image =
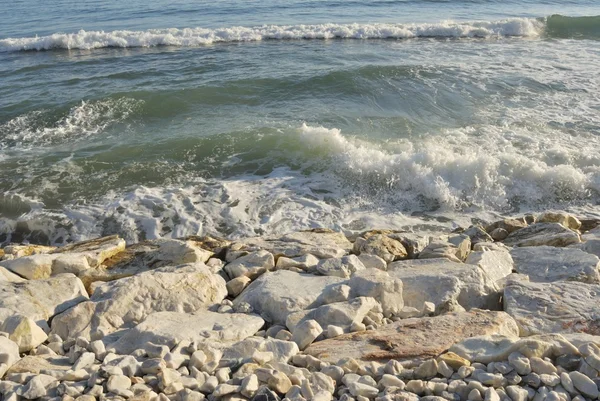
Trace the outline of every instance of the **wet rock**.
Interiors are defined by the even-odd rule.
[[[405,259],[409,256],[407,251],[401,242],[382,234],[377,234],[369,237],[363,242],[359,249],[359,253],[363,253],[375,255],[380,257],[388,263],[397,260]]]
[[[551,246],[562,247],[581,242],[579,234],[557,223],[537,223],[512,233],[503,241],[506,245],[519,247],[536,246]]]

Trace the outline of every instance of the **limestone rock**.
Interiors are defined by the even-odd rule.
[[[509,234],[513,232],[528,227],[527,223],[521,219],[507,219],[495,222],[490,225],[486,227],[486,232],[491,233],[497,229],[501,229],[505,231]]]
[[[291,258],[302,256],[308,254],[321,258],[341,257],[350,252],[352,248],[352,244],[343,234],[326,229],[316,229],[312,230],[296,232],[279,237],[265,237],[251,238],[240,241],[241,244],[251,247],[255,247],[266,250],[275,255],[279,255]]]
[[[10,260],[7,260],[0,262],[0,266],[1,266],[18,275],[24,278],[31,280],[45,279],[50,277],[52,274],[52,267],[55,257],[51,255],[43,254],[36,254],[38,255],[27,256]]]
[[[385,271],[387,270],[387,262],[379,256],[365,253],[363,253],[358,256],[358,258],[363,264],[367,269],[375,269]]]
[[[289,258],[282,256],[277,259],[276,268],[278,270],[284,269],[287,270],[298,269],[303,271],[307,271],[311,269],[316,267],[320,260],[314,256],[310,254],[305,255],[293,258]]]
[[[213,253],[199,247],[191,240],[186,241],[171,239],[157,239],[142,242],[128,246],[125,250],[114,255],[104,260],[101,266],[78,274],[88,289],[94,281],[110,281],[131,276],[162,267],[169,266],[175,266],[188,263],[206,263]]]
[[[227,361],[240,360],[253,360],[253,356],[258,352],[263,352],[272,354],[272,359],[270,363],[278,362],[282,363],[286,363],[295,355],[299,352],[298,346],[295,342],[269,338],[250,337],[233,344],[210,343],[211,346],[215,346],[223,350],[223,360]]]
[[[28,352],[45,342],[48,337],[46,333],[31,319],[25,316],[17,314],[9,317],[0,323],[0,332],[5,332],[9,334],[9,339],[15,342],[19,347],[19,352],[24,353]]]
[[[430,237],[427,235],[423,235],[416,233],[392,233],[387,236],[400,242],[405,248],[408,254],[408,259],[413,259],[417,258],[420,252],[428,245],[430,241]]]
[[[53,253],[57,254],[64,253],[85,255],[90,267],[95,267],[101,264],[107,259],[125,250],[126,242],[117,235],[113,235],[96,239],[80,242],[57,248]]]
[[[72,274],[65,274],[42,280],[32,280],[20,283],[0,282],[0,322],[12,315],[19,314],[30,318],[43,328],[48,328],[47,321],[54,316],[88,299],[87,294],[81,281]]]
[[[129,354],[138,349],[144,349],[149,342],[155,346],[167,345],[171,349],[182,341],[197,342],[206,341],[226,343],[233,343],[253,335],[260,330],[264,323],[260,317],[251,315],[233,313],[227,314],[205,311],[198,311],[190,314],[175,312],[158,312],[150,314],[144,321],[126,333],[117,341],[109,346],[108,351],[120,354]]]
[[[542,223],[558,223],[569,229],[574,230],[579,230],[582,224],[576,217],[564,212],[546,212],[537,217],[537,222]]]
[[[377,300],[382,306],[384,316],[389,317],[399,313],[404,306],[403,289],[403,284],[400,279],[392,276],[384,271],[368,269],[355,273],[348,283],[350,289],[350,297],[371,297]]]
[[[325,276],[331,276],[343,278],[350,278],[354,273],[367,269],[356,255],[348,255],[340,258],[331,258],[320,261],[316,268],[319,273]]]
[[[500,296],[498,288],[492,279],[479,267],[472,265],[453,262],[446,259],[427,259],[396,262],[392,263],[388,267],[388,272],[390,276],[401,280],[403,284],[403,293],[404,305],[422,310],[425,302],[433,302],[436,307],[436,313],[463,308],[468,309],[477,308],[493,310],[499,309],[499,300]]]
[[[547,246],[516,248],[510,251],[515,263],[516,272],[529,276],[529,280],[533,282],[576,281],[580,281],[586,283],[600,283],[600,274],[599,269],[600,259],[596,256],[587,253],[579,249],[563,248],[559,248]]]
[[[9,255],[15,258],[20,258],[25,256],[29,256],[37,254],[47,254],[55,250],[57,247],[31,244],[22,245],[16,244],[6,245],[3,250],[5,255]]]
[[[461,263],[462,259],[457,255],[460,255],[462,251],[456,246],[448,242],[437,240],[438,241],[433,241],[422,250],[419,254],[418,259],[434,259],[445,258],[453,262]]]
[[[474,244],[482,242],[493,242],[493,238],[487,233],[483,227],[474,225],[468,228],[462,233],[470,238],[471,244],[475,245]]]
[[[365,253],[379,256],[388,263],[397,260],[405,259],[408,257],[408,253],[402,243],[383,234],[378,234],[371,236],[364,241],[360,247],[360,253]]]
[[[274,258],[272,254],[264,250],[260,250],[241,257],[226,265],[225,266],[225,270],[231,278],[236,278],[241,276],[245,276],[254,279],[266,272],[274,269],[275,265]]]
[[[508,280],[504,295],[504,309],[517,321],[522,336],[544,333],[586,333],[600,336],[600,306],[597,301],[597,296],[600,292],[600,285],[587,284],[575,282],[532,283],[520,276],[515,276]]]
[[[490,250],[486,251],[472,252],[466,259],[465,263],[479,266],[495,283],[512,273],[513,269],[513,259],[508,251]]]
[[[286,321],[286,325],[293,334],[298,326],[309,320],[313,320],[319,323],[321,327],[326,327],[329,325],[335,325],[344,328],[347,332],[353,323],[361,323],[369,312],[378,306],[377,302],[374,298],[368,297],[359,297],[346,302],[334,303],[321,306],[319,308],[301,311],[290,314]]]
[[[384,326],[377,330],[346,334],[333,338],[314,343],[306,349],[305,353],[316,357],[325,362],[335,363],[344,358],[351,358],[365,362],[372,361],[385,362],[391,359],[416,362],[435,357],[447,350],[455,343],[465,338],[484,334],[501,334],[513,336],[518,335],[516,322],[504,312],[476,311],[451,313],[435,317],[416,318],[406,319]]]
[[[303,350],[315,340],[323,331],[322,327],[317,321],[313,320],[306,320],[301,322],[294,328],[292,340],[297,344],[300,350]]]
[[[8,338],[0,335],[0,379],[2,379],[7,370],[12,366],[20,359],[19,350],[19,346],[14,342]]]
[[[208,267],[203,264],[191,264],[173,267],[165,267],[130,277],[105,283],[96,289],[89,302],[84,302],[54,318],[52,322],[52,332],[64,339],[75,338],[82,336],[89,339],[94,339],[123,328],[132,327],[145,319],[150,313],[164,311],[192,312],[220,302],[227,294],[225,282],[222,277],[211,273]]]
[[[246,288],[234,301],[234,307],[241,303],[247,303],[251,305],[255,312],[271,323],[285,325],[288,314],[306,309],[316,308],[324,304],[323,293],[328,289],[345,282],[342,278],[334,277],[303,274],[285,270],[265,273]]]
[[[241,276],[227,282],[226,287],[229,295],[234,298],[241,294],[244,289],[251,283],[251,279],[245,276]]]
[[[24,282],[27,280],[20,276],[1,266],[0,267],[0,283],[15,283]]]
[[[562,247],[581,242],[579,234],[557,223],[537,223],[509,234],[504,241],[506,245],[519,247],[536,246],[541,246],[546,245],[551,246]]]
[[[576,389],[586,396],[592,399],[596,399],[599,395],[599,391],[597,386],[595,382],[585,375],[579,372],[570,372],[569,375]]]

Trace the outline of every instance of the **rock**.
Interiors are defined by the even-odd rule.
[[[575,388],[579,391],[584,395],[592,399],[596,399],[599,395],[599,391],[597,385],[590,378],[583,374],[579,372],[575,371],[576,372],[570,372],[569,375]]]
[[[52,265],[55,258],[53,255],[41,254],[36,254],[38,255],[27,256],[15,259],[2,261],[0,263],[1,266],[22,277],[30,280],[47,279],[52,275]]]
[[[456,235],[452,235],[448,237],[448,243],[454,245],[457,249],[456,257],[462,261],[466,259],[471,251],[472,245],[471,239],[468,235],[464,234],[460,234]]]
[[[48,337],[44,331],[31,319],[22,315],[16,314],[5,319],[0,325],[0,332],[5,332],[9,334],[9,339],[18,345],[20,353],[25,353],[30,351],[46,341]]]
[[[2,379],[7,370],[12,366],[20,359],[19,350],[19,346],[14,342],[8,338],[0,336],[0,379]]]
[[[251,400],[252,401],[280,401],[280,399],[278,395],[267,387],[261,387],[259,389]]]
[[[310,254],[320,258],[324,258],[341,257],[350,252],[352,248],[352,244],[343,234],[326,229],[315,229],[313,230],[296,232],[279,237],[261,237],[245,239],[239,242],[248,247],[257,247],[268,251],[274,255],[279,255],[292,258]]]
[[[521,336],[527,336],[544,333],[577,333],[577,332],[600,335],[600,305],[596,302],[598,293],[600,293],[600,286],[576,282],[535,283],[527,282],[520,275],[507,280],[504,298],[505,311],[513,317],[519,326]]]
[[[68,357],[60,357],[49,355],[38,355],[34,356],[28,355],[20,359],[13,364],[7,372],[7,374],[17,374],[21,373],[34,374],[40,374],[40,372],[44,371],[66,372],[71,369],[72,363],[70,362]]]
[[[319,273],[325,276],[331,276],[343,278],[348,278],[357,272],[366,269],[366,268],[357,256],[353,255],[349,255],[339,258],[331,258],[320,261],[316,268]]]
[[[490,233],[499,228],[506,231],[509,234],[516,231],[527,227],[527,223],[521,219],[520,220],[514,219],[506,219],[504,220],[495,222],[490,225],[486,227],[486,232]]]
[[[193,263],[206,263],[213,253],[197,246],[195,242],[190,240],[186,241],[171,239],[155,239],[131,245],[124,250],[104,260],[101,266],[94,269],[84,271],[78,274],[88,289],[93,282],[99,281],[106,282],[131,276],[162,267]]]
[[[431,359],[422,363],[419,367],[414,370],[414,377],[418,379],[431,379],[437,375],[438,365],[436,359]]]
[[[333,338],[341,335],[344,334],[344,330],[341,327],[333,325],[328,325],[327,328],[327,337],[329,338]]]
[[[437,240],[438,241],[433,241],[424,248],[419,254],[418,259],[439,259],[444,258],[454,262],[460,263],[463,260],[458,255],[462,256],[464,249],[460,249],[456,246],[448,242]]]
[[[419,253],[428,245],[430,241],[430,237],[427,235],[422,235],[414,233],[389,233],[388,236],[400,242],[405,248],[408,254],[408,259],[413,259],[417,258]]]
[[[447,352],[437,357],[440,364],[443,362],[453,369],[458,371],[461,367],[466,366],[468,367],[471,364],[469,360],[458,355],[453,352]]]
[[[360,247],[360,254],[364,253],[378,256],[388,263],[397,260],[408,258],[408,253],[402,243],[385,235],[377,234],[366,239],[364,243]]]
[[[566,228],[573,230],[579,230],[582,224],[577,218],[567,213],[561,212],[546,212],[537,217],[537,222],[542,223],[558,223],[562,225]]]
[[[289,315],[286,321],[286,325],[291,332],[295,333],[298,326],[307,321],[312,320],[318,322],[321,327],[326,327],[331,324],[339,326],[348,331],[353,323],[361,323],[370,311],[377,307],[378,303],[374,298],[368,297],[358,297],[346,302],[335,303],[321,306],[319,308],[296,312]]]
[[[90,267],[96,267],[103,263],[107,259],[125,250],[126,242],[117,235],[113,235],[96,239],[80,242],[58,248],[52,253],[57,254],[67,253],[72,254],[83,254],[87,259]]]
[[[25,256],[29,256],[37,254],[47,254],[55,250],[57,247],[31,244],[21,245],[16,244],[12,244],[6,246],[3,250],[5,255],[9,255],[15,258],[20,258]]]
[[[0,267],[0,283],[6,282],[11,283],[17,283],[24,282],[27,280],[20,276],[1,266]]]
[[[367,269],[375,269],[385,271],[387,270],[387,262],[379,256],[365,253],[361,253],[358,258],[363,264]]]
[[[194,312],[199,309],[221,302],[227,294],[225,282],[220,276],[212,274],[204,264],[193,264],[174,267],[166,267],[142,273],[138,275],[105,283],[96,289],[90,301],[82,303],[54,318],[52,322],[52,332],[64,339],[82,337],[94,339],[122,328],[130,327],[144,320],[150,313],[164,311]]]
[[[263,326],[264,322],[260,317],[251,315],[233,313],[225,314],[200,310],[189,314],[176,312],[158,312],[150,314],[144,321],[125,333],[119,340],[109,346],[108,351],[120,354],[129,354],[137,349],[144,349],[148,343],[155,345],[165,345],[172,348],[183,341],[194,342],[209,341],[213,342],[230,343],[236,342],[253,335]]]
[[[298,346],[300,350],[303,350],[311,344],[323,331],[321,325],[315,320],[306,320],[298,324],[293,331],[293,335],[292,339]]]
[[[348,285],[351,289],[350,294],[351,297],[371,297],[377,300],[382,306],[384,316],[389,317],[398,313],[404,308],[403,288],[403,284],[401,280],[391,276],[385,272],[377,270],[364,270],[355,273],[348,283]]]
[[[227,282],[226,286],[229,296],[234,298],[241,294],[244,289],[251,283],[251,279],[245,276],[241,276],[231,280]]]
[[[31,400],[40,398],[46,395],[47,391],[45,385],[44,379],[39,376],[34,376],[19,392],[18,390],[17,394],[26,399]]]
[[[500,294],[497,286],[490,277],[477,266],[453,262],[445,259],[430,259],[428,260],[418,260],[404,261],[391,263],[388,267],[388,272],[390,276],[401,280],[403,284],[403,293],[404,305],[422,310],[425,302],[433,302],[436,307],[436,313],[455,310],[477,308],[495,310],[499,309],[499,302]]]
[[[259,382],[257,377],[254,373],[242,379],[240,393],[245,396],[249,398],[253,397],[254,394],[258,391],[259,387]]]
[[[267,384],[271,390],[278,392],[276,393],[285,394],[291,388],[292,384],[289,378],[283,373],[279,371],[273,371],[267,380]]]
[[[277,271],[283,269],[288,270],[298,269],[302,271],[307,271],[316,267],[319,262],[319,259],[312,255],[309,254],[293,258],[289,258],[282,256],[277,259],[276,267]]]
[[[470,253],[465,262],[465,263],[479,266],[492,281],[497,282],[512,273],[513,269],[513,259],[509,252],[501,251],[480,251]]]
[[[382,327],[376,330],[347,334],[314,343],[306,349],[305,353],[316,357],[325,362],[334,363],[343,358],[352,358],[362,361],[372,361],[385,362],[391,359],[402,361],[420,361],[438,356],[460,340],[485,333],[495,334],[517,335],[517,328],[513,319],[503,312],[477,311],[453,313],[435,317],[405,319]]]
[[[127,397],[132,394],[129,389],[131,386],[131,380],[127,377],[123,375],[111,375],[108,379],[106,387],[108,391],[113,393],[119,395]]]
[[[348,388],[351,394],[356,397],[361,396],[368,398],[374,398],[380,392],[377,388],[369,385],[357,382],[349,384]]]
[[[517,273],[528,275],[530,281],[535,282],[572,281],[579,281],[587,283],[600,283],[600,274],[599,270],[600,259],[596,256],[587,253],[579,249],[561,248],[546,246],[538,246],[536,247],[514,248],[511,252],[515,265],[514,267]]]
[[[337,277],[306,275],[284,270],[274,272],[269,272],[264,274],[256,280],[234,300],[234,306],[241,303],[247,303],[251,305],[256,313],[260,314],[265,320],[271,323],[285,325],[287,316],[291,313],[307,309],[316,308],[324,304],[323,294],[329,289],[346,281]]]
[[[495,241],[503,241],[509,234],[509,232],[503,228],[497,228],[490,232],[490,234],[491,238]]]
[[[600,238],[595,238],[593,239],[586,239],[585,242],[571,245],[567,248],[572,248],[581,250],[587,253],[600,257]]]
[[[32,280],[20,283],[0,282],[0,322],[13,315],[19,314],[30,318],[43,328],[48,328],[47,320],[89,298],[81,281],[72,274],[65,274],[42,280]]]
[[[241,257],[226,265],[224,268],[230,278],[235,278],[245,276],[251,279],[254,279],[266,272],[274,269],[275,264],[273,255],[267,251],[261,250]]]
[[[223,345],[218,343],[211,343],[211,346],[220,346],[223,350],[223,359],[232,361],[235,360],[251,360],[253,356],[257,352],[264,352],[273,354],[271,363],[277,362],[286,363],[295,355],[299,352],[299,348],[295,342],[269,338],[250,337],[231,345],[227,344]]]
[[[482,242],[493,242],[492,237],[487,233],[483,227],[479,226],[471,226],[461,234],[468,236],[470,239],[471,244],[475,245],[474,244]]]
[[[575,232],[562,226],[561,224],[555,223],[537,223],[509,234],[504,241],[506,245],[519,247],[534,246],[541,246],[546,245],[551,246],[562,247],[581,242],[579,235]]]

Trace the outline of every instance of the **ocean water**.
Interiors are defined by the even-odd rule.
[[[59,244],[118,232],[131,242],[149,238],[207,234],[237,237],[280,233],[315,227],[329,227],[349,233],[375,227],[414,230],[447,229],[477,221],[548,209],[566,209],[585,216],[600,217],[600,3],[596,0],[299,0],[163,1],[17,0],[0,4],[0,210],[0,243],[27,241]]]

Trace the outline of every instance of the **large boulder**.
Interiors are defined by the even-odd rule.
[[[321,260],[316,267],[316,270],[321,274],[325,276],[333,276],[343,278],[349,278],[355,273],[366,269],[365,265],[362,262],[356,255],[348,255],[340,258],[330,258]]]
[[[9,282],[13,283],[24,282],[27,280],[20,276],[1,266],[0,267],[0,283],[5,283]]]
[[[403,297],[405,306],[414,307],[421,310],[425,302],[431,302],[435,304],[437,313],[456,310],[477,308],[495,310],[499,309],[500,294],[497,286],[494,281],[478,266],[453,262],[446,259],[427,259],[393,262],[388,267],[388,272],[390,276],[401,280],[403,284]]]
[[[567,228],[574,230],[579,230],[582,224],[581,221],[574,216],[564,212],[546,212],[537,217],[537,222],[542,223],[558,223],[562,225]]]
[[[261,237],[245,239],[239,242],[244,246],[264,249],[277,256],[284,256],[290,258],[311,254],[319,258],[341,257],[350,252],[352,248],[352,244],[342,233],[336,232],[326,229],[316,229],[314,230],[297,232],[288,234],[281,237]]]
[[[597,256],[590,254],[578,249],[566,248],[559,248],[547,246],[540,246],[538,247],[531,247],[515,248],[510,252],[514,261],[515,272],[527,275],[532,282],[577,281],[588,283],[600,283],[600,275],[599,268],[600,260]]]
[[[125,250],[126,242],[117,235],[113,235],[72,244],[61,247],[54,250],[53,254],[63,254],[67,253],[73,255],[77,254],[85,256],[90,267],[97,267],[107,259]]]
[[[390,317],[399,313],[404,306],[403,289],[403,284],[401,280],[395,277],[390,276],[387,272],[370,269],[356,272],[348,282],[348,286],[351,288],[350,293],[350,297],[371,297],[377,300],[381,305],[383,312],[386,317]]]
[[[529,282],[526,276],[515,275],[508,278],[504,294],[504,310],[513,317],[519,326],[521,336],[527,336],[545,333],[586,333],[600,336],[600,305],[597,300],[600,292],[600,285],[588,284],[577,282],[563,282],[541,283]]]
[[[82,336],[89,339],[96,339],[122,328],[129,328],[141,322],[152,312],[169,311],[190,313],[222,301],[227,295],[225,280],[221,277],[212,273],[206,265],[198,263],[171,267],[165,267],[130,277],[105,283],[96,288],[89,302],[85,302],[54,318],[52,322],[52,332],[64,339],[75,338]]]
[[[376,234],[369,237],[359,244],[359,252],[368,254],[377,255],[389,263],[395,260],[407,259],[408,253],[403,244],[399,241],[382,234]]]
[[[198,311],[190,314],[177,312],[158,312],[150,314],[145,320],[134,328],[128,331],[114,343],[109,346],[108,350],[120,354],[128,354],[138,349],[144,349],[150,342],[154,345],[166,345],[171,349],[181,341],[198,342],[209,342],[232,343],[253,335],[262,328],[264,321],[259,316],[235,313],[225,314],[207,311]]]
[[[186,241],[171,239],[157,239],[142,242],[129,246],[124,250],[103,261],[102,265],[96,268],[80,272],[78,275],[88,289],[94,281],[110,281],[134,275],[165,266],[175,266],[188,263],[204,263],[214,254],[198,246],[191,240]]]
[[[558,223],[537,223],[513,232],[504,239],[504,244],[517,247],[540,246],[547,245],[549,246],[562,247],[581,242],[579,234],[569,229]]]
[[[479,266],[493,281],[498,282],[513,272],[513,267],[514,263],[510,253],[502,250],[484,250],[482,251],[477,251],[470,253],[465,262],[465,263]]]
[[[34,280],[18,283],[0,282],[0,323],[11,316],[19,314],[30,318],[43,329],[49,329],[47,321],[56,315],[88,299],[88,296],[82,283],[78,278],[71,274],[64,274],[43,280]]]
[[[312,308],[317,308],[325,303],[323,294],[327,289],[346,282],[343,278],[327,276],[316,276],[308,274],[302,274],[285,270],[265,273],[251,284],[234,300],[234,308],[241,303],[247,303],[251,305],[255,312],[260,314],[264,319],[271,323],[285,325],[287,317],[290,313]]]
[[[350,357],[363,362],[375,361],[384,363],[391,359],[403,362],[410,361],[414,362],[435,357],[449,348],[455,343],[467,338],[484,334],[499,334],[511,336],[518,335],[517,325],[511,317],[502,312],[480,311],[452,313],[434,317],[404,319],[389,325],[384,326],[377,330],[352,333],[314,343],[303,352],[314,356],[325,362],[336,363],[341,359]]]

